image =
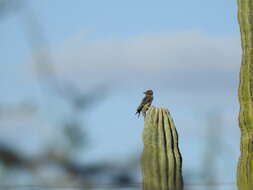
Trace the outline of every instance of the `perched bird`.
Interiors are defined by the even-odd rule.
[[[145,96],[142,100],[140,104],[137,109],[136,113],[134,114],[138,114],[138,118],[140,116],[140,112],[142,112],[142,114],[145,118],[146,112],[149,108],[150,107],[153,100],[153,92],[152,90],[148,90],[142,93],[146,94],[145,95]]]

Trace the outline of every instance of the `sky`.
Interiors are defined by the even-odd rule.
[[[227,146],[227,152],[236,159],[239,154],[239,130],[237,124],[237,117],[239,109],[237,94],[241,53],[239,28],[236,16],[236,1],[218,0],[207,1],[199,0],[165,1],[137,0],[120,1],[114,0],[101,1],[31,0],[27,0],[25,5],[16,11],[12,11],[0,19],[0,52],[1,59],[0,68],[1,104],[11,105],[26,100],[37,102],[43,107],[42,111],[31,120],[19,124],[6,120],[4,126],[13,126],[0,129],[9,137],[14,138],[13,142],[27,148],[28,152],[36,151],[44,139],[53,140],[58,129],[52,127],[56,119],[65,114],[66,110],[61,100],[49,95],[45,95],[38,86],[38,81],[34,73],[35,69],[44,70],[35,66],[32,60],[32,55],[42,56],[49,52],[58,77],[66,79],[78,85],[84,92],[100,85],[108,86],[108,92],[103,100],[83,116],[83,120],[90,126],[89,132],[91,140],[91,148],[88,155],[84,152],[82,158],[86,161],[112,159],[110,155],[123,159],[125,155],[140,154],[142,146],[141,137],[143,121],[134,117],[135,110],[143,95],[142,92],[147,89],[154,89],[154,106],[166,106],[172,114],[182,140],[180,144],[182,153],[185,160],[184,165],[188,170],[196,168],[199,163],[190,163],[206,149],[202,142],[206,142],[206,129],[212,116],[222,118],[222,124],[213,125],[219,130],[229,135],[221,138],[218,133],[214,136]],[[19,130],[21,125],[24,133],[31,133],[29,140],[24,140],[20,134],[13,132]],[[40,39],[31,44],[32,36],[31,27],[41,35]],[[229,171],[234,171],[237,160],[229,160]],[[43,125],[38,129],[31,129],[28,125]],[[231,181],[235,176],[235,172],[226,178]],[[34,142],[32,147],[30,141]],[[235,142],[230,141],[235,138]]]

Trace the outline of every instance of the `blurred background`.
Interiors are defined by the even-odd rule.
[[[207,1],[200,0],[184,1],[154,1],[134,0],[122,1],[112,0],[102,1],[32,0],[0,0],[0,154],[0,184],[66,184],[71,185],[94,184],[137,184],[141,182],[140,163],[139,159],[142,152],[142,140],[143,118],[137,118],[134,113],[143,96],[142,91],[153,88],[154,94],[153,106],[164,106],[170,110],[179,134],[179,144],[183,159],[183,175],[186,184],[235,183],[236,166],[239,155],[239,147],[240,133],[237,120],[239,109],[237,94],[241,53],[239,27],[237,21],[237,12],[236,1],[219,0]]]

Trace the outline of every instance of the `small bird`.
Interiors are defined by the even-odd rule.
[[[136,113],[134,114],[138,114],[138,118],[140,116],[140,112],[142,112],[142,114],[145,118],[146,114],[146,112],[149,108],[150,107],[153,100],[153,91],[151,90],[146,90],[148,91],[142,92],[146,95],[145,96],[142,100],[140,104],[137,109]]]

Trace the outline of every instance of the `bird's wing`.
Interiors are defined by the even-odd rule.
[[[145,96],[142,100],[140,105],[138,106],[137,111],[138,112],[140,112],[142,109],[144,105],[152,101],[152,97],[150,96]]]

